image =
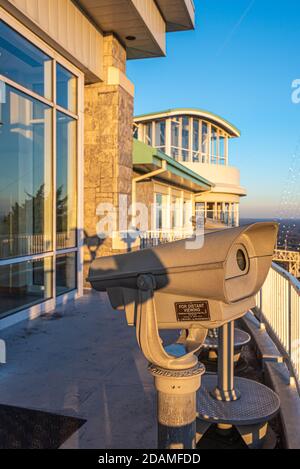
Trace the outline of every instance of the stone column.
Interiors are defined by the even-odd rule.
[[[115,36],[111,34],[104,37],[104,70],[105,82],[85,86],[84,172],[84,235],[85,239],[84,260],[84,279],[86,277],[90,263],[96,257],[112,254],[112,238],[100,239],[97,235],[97,223],[101,220],[97,213],[97,207],[102,203],[111,203],[118,211],[119,203],[119,194],[128,195],[128,204],[131,205],[132,173],[133,116],[133,86],[126,76],[126,51]],[[120,229],[116,226],[116,230]]]

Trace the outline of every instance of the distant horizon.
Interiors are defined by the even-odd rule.
[[[300,222],[300,217],[298,218],[292,218],[294,217],[289,218],[271,217],[256,217],[240,216],[240,220],[270,220],[287,221],[296,221]]]

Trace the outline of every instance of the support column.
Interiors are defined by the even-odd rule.
[[[205,370],[202,364],[198,363],[194,368],[176,371],[163,369],[154,365],[150,365],[149,370],[154,378],[157,392],[158,432],[158,449],[196,449],[196,417],[197,413],[196,406],[196,393],[199,389],[201,384],[201,378]]]
[[[111,204],[118,211],[120,194],[128,196],[128,208],[131,203],[132,177],[133,177],[132,160],[133,128],[133,97],[134,91],[133,86],[126,76],[126,51],[114,35],[110,34],[104,37],[104,70],[105,82],[85,86],[85,93],[84,172],[84,236],[85,240],[84,263],[84,278],[93,259],[102,255],[112,255],[112,238],[100,239],[97,235],[97,225],[105,213],[97,215],[97,207],[101,204]],[[114,230],[119,231],[118,224],[114,224]]]
[[[223,326],[219,329],[218,362],[218,384],[213,394],[216,399],[222,401],[234,401],[240,398],[240,394],[234,387],[234,321]]]
[[[237,228],[240,224],[240,215],[239,210],[240,206],[239,203],[236,203],[235,206],[235,225]]]

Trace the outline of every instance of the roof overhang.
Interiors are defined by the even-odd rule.
[[[137,116],[134,119],[135,123],[141,123],[153,120],[179,116],[185,115],[198,117],[202,119],[206,120],[220,127],[228,133],[230,137],[240,137],[241,133],[239,129],[225,119],[216,114],[203,110],[199,109],[187,108],[179,108],[177,109],[171,109],[155,113],[145,114]]]
[[[164,56],[166,53],[166,32],[193,29],[195,16],[193,0],[74,0],[77,4],[103,33],[114,33],[127,48],[127,59],[147,58]]]
[[[228,184],[222,183],[224,184],[215,184],[215,187],[212,189],[212,193],[216,193],[229,194],[238,195],[239,197],[243,197],[247,196],[247,191],[244,187]]]
[[[166,171],[159,175],[157,178],[169,184],[177,186],[195,193],[210,191],[214,186],[214,184],[190,170],[176,161],[166,155],[162,152],[135,139],[134,138],[133,155],[133,164],[134,170],[142,174],[149,173],[163,167],[163,161],[166,165]]]
[[[195,25],[195,5],[193,0],[156,0],[159,9],[166,22],[166,26],[167,32],[171,32],[194,29]]]

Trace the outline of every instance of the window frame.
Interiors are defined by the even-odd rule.
[[[141,132],[142,140],[147,144],[164,151],[168,156],[181,163],[195,163],[213,165],[228,166],[229,162],[228,147],[230,136],[226,130],[218,124],[211,121],[204,117],[190,114],[180,114],[182,113],[159,119],[158,118],[136,125],[141,126]],[[165,146],[161,146],[157,140],[157,125],[162,122],[165,122]],[[188,148],[183,146],[183,136],[184,128],[183,123],[184,119],[188,119],[188,124],[185,129],[188,133]],[[195,136],[195,123],[197,123],[198,129],[198,151],[194,150]],[[148,140],[147,135],[147,129],[150,129],[152,133],[152,139],[151,144]],[[223,140],[223,146],[224,154],[221,156],[221,137]],[[214,155],[212,149],[213,145],[216,150]],[[215,131],[214,136],[215,140],[213,143],[213,131]]]
[[[41,94],[35,92],[31,90],[24,85],[15,81],[10,77],[4,77],[8,80],[13,83],[19,84],[22,88],[27,90],[27,92],[32,92],[36,97],[36,95],[43,99],[45,99],[49,102],[53,101],[53,59],[46,49],[41,46],[41,41],[34,40],[34,35],[30,33],[30,38],[23,34],[20,30],[25,28],[20,23],[16,24],[17,20],[12,19],[9,15],[4,12],[0,6],[0,21],[6,25],[9,28],[13,30],[15,34],[19,35],[23,39],[21,40],[27,41],[30,45],[38,50],[49,58],[49,63],[51,64],[51,68],[49,72],[49,76],[46,76],[44,71],[44,79],[47,78],[52,82],[48,83],[49,89],[49,93],[50,97],[46,97],[45,93]]]
[[[166,134],[167,130],[166,125],[166,119],[160,119],[154,121],[154,125],[152,127],[152,140],[153,146],[164,153],[166,153]],[[164,143],[163,145],[161,141],[162,135],[163,135]],[[162,134],[162,125],[164,129],[164,135]]]

